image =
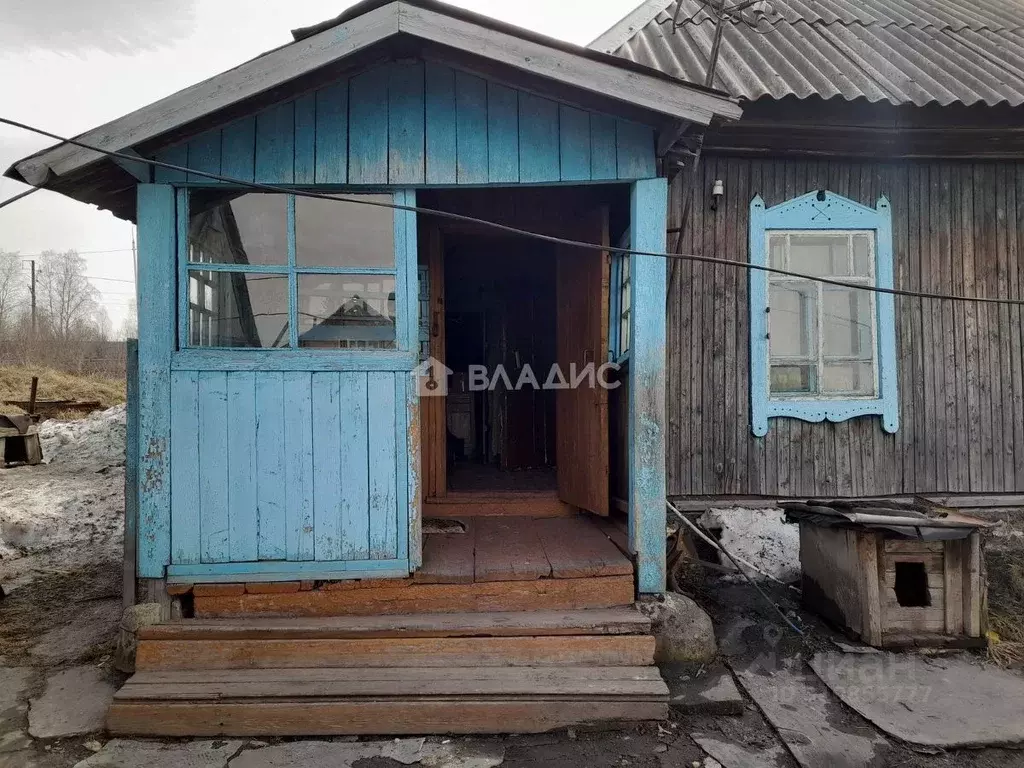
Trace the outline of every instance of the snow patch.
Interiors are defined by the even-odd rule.
[[[124,465],[126,409],[121,405],[73,422],[47,421],[39,426],[45,465],[0,469],[0,560],[8,561],[27,555],[58,549],[73,550],[76,562],[95,562],[109,557],[120,545],[123,526],[124,494]]]
[[[721,530],[719,539],[723,547],[734,555],[747,561],[780,580],[788,582],[799,578],[801,573],[799,553],[799,526],[784,522],[784,511],[779,509],[726,508],[708,510],[698,522],[707,529]],[[753,578],[764,578],[759,574],[745,569]]]

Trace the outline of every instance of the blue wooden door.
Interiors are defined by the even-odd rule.
[[[406,576],[418,557],[418,399],[414,372],[419,356],[419,302],[414,213],[366,206],[355,215],[365,230],[371,217],[393,219],[393,254],[359,253],[375,235],[361,230],[347,240],[343,214],[337,236],[315,238],[313,206],[292,195],[266,196],[256,201],[202,204],[203,197],[179,191],[179,348],[171,360],[171,560],[170,579],[204,581],[323,579]],[[414,206],[414,192],[401,190],[374,200]],[[232,255],[244,251],[244,264]],[[283,203],[283,216],[273,213]]]

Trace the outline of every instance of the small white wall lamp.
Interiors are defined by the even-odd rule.
[[[714,181],[711,193],[712,197],[710,207],[712,211],[717,211],[719,202],[725,193],[724,186],[724,182],[720,179]]]

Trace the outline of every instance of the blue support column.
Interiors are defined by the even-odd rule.
[[[666,519],[665,422],[666,366],[666,263],[665,258],[633,254],[631,264],[632,301],[629,406],[629,492],[630,544],[637,556],[638,584],[640,594],[661,593],[666,589],[665,523]],[[660,253],[666,251],[667,181],[661,178],[641,180],[633,184],[631,206],[631,247],[636,250]]]
[[[138,575],[142,578],[163,578],[170,558],[171,505],[170,498],[170,365],[175,343],[176,326],[174,313],[176,254],[176,213],[174,188],[169,185],[143,184],[138,186],[137,205],[138,239],[138,354],[139,360],[138,505]]]

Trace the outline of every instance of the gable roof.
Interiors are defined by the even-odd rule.
[[[921,106],[932,104],[1024,105],[1024,3],[1019,0],[772,0],[774,14],[754,29],[744,23],[728,22],[713,86],[746,100],[820,97]],[[591,44],[593,49],[608,52],[692,82],[703,82],[715,27],[714,18],[701,0],[648,0]]]
[[[657,122],[685,121],[706,124],[716,117],[738,118],[742,111],[729,96],[680,81],[665,73],[598,52],[556,41],[521,29],[458,10],[436,0],[365,0],[335,20],[294,33],[295,41],[75,138],[106,150],[123,151],[154,140],[254,98],[287,87],[296,80],[398,36],[456,50],[552,83],[597,94],[652,114]],[[47,185],[55,177],[66,176],[104,159],[101,153],[62,143],[15,163],[5,175],[36,186]]]

